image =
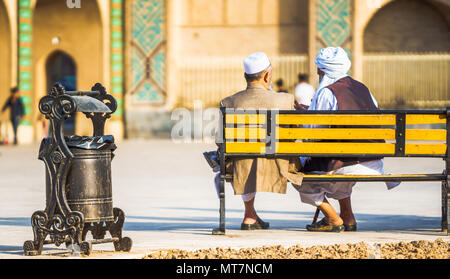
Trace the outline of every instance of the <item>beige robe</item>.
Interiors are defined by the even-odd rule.
[[[227,168],[232,167],[233,173],[233,186],[235,194],[239,195],[257,192],[269,192],[286,194],[287,182],[289,181],[298,185],[302,183],[303,174],[297,171],[300,169],[300,163],[298,158],[281,158],[273,159],[257,158],[255,159],[232,159],[232,165],[227,164]],[[266,90],[261,84],[250,84],[247,89],[226,98],[221,101],[221,106],[228,108],[241,109],[265,109],[294,110],[294,95],[286,93],[280,93]]]

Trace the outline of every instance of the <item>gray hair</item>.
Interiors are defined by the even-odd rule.
[[[257,73],[251,74],[244,73],[245,78],[247,82],[251,82],[253,81],[260,80],[262,77],[264,72],[271,68],[271,66],[270,64],[267,68]]]

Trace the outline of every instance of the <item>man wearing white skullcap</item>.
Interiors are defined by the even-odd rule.
[[[340,47],[328,47],[321,50],[315,61],[320,79],[319,86],[308,110],[378,110],[378,105],[375,99],[365,85],[351,78],[347,73],[351,67],[351,63],[346,52]],[[355,182],[343,182],[325,183],[305,182],[301,186],[293,185],[300,193],[301,201],[317,207],[325,216],[322,220],[307,226],[308,231],[330,231],[339,232],[343,230],[348,231],[356,231],[356,221],[352,211],[350,198]],[[383,158],[301,158],[304,172],[320,174],[374,175],[383,174]],[[337,199],[340,205],[340,216],[334,209],[327,201],[327,197]],[[389,190],[396,187],[399,183],[386,183]],[[315,128],[320,126],[304,125],[308,128]],[[381,142],[379,141],[357,141],[361,142]]]
[[[242,195],[245,208],[244,218],[241,227],[242,230],[269,229],[269,223],[265,222],[259,218],[254,207],[255,196],[256,192],[272,192],[285,194],[288,180],[294,183],[301,184],[303,175],[296,170],[300,168],[300,160],[286,159],[272,159],[259,158],[255,159],[234,159],[227,163],[227,172],[232,169],[233,175],[233,179],[232,183],[235,195]],[[248,110],[262,109],[290,110],[294,110],[294,95],[286,93],[277,93],[272,90],[272,67],[269,59],[265,53],[261,52],[256,52],[245,58],[243,62],[245,72],[244,75],[247,82],[247,87],[246,89],[226,98],[221,101],[221,106],[229,109]],[[216,189],[218,189],[219,179],[219,173],[215,179]]]
[[[270,61],[266,54],[262,52],[256,52],[246,57],[243,62],[245,71],[245,73],[250,75],[253,74],[259,73],[263,71],[268,69],[271,65]]]

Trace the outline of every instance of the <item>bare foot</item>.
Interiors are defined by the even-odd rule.
[[[256,220],[258,219],[249,217],[244,217],[243,223],[246,224],[254,224],[258,221]]]
[[[244,216],[243,223],[246,224],[255,224],[257,221],[259,217],[258,216],[256,212],[254,211],[255,212],[250,212],[245,214]]]

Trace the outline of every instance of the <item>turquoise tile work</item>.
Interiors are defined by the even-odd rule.
[[[131,16],[130,20],[131,28],[131,41],[129,47],[129,58],[130,72],[129,85],[130,87],[128,91],[131,97],[133,103],[146,104],[164,104],[166,97],[165,81],[166,75],[165,67],[166,59],[166,44],[165,31],[166,9],[166,1],[162,0],[136,0],[131,2]]]
[[[33,42],[32,33],[32,25],[33,17],[31,1],[29,0],[21,0],[18,2],[19,14],[19,34],[18,38],[19,48],[19,55],[18,59],[19,67],[19,78],[18,83],[21,94],[21,98],[24,104],[25,114],[20,124],[30,126],[32,123],[32,114],[31,116],[32,108],[32,68],[33,70],[32,53]]]
[[[350,54],[351,50],[352,12],[353,0],[316,0],[316,11],[317,37],[317,53],[322,47],[333,46],[341,46]]]
[[[118,102],[118,107],[116,111],[111,118],[112,121],[121,121],[123,113],[123,85],[124,66],[123,55],[124,51],[123,40],[123,22],[122,18],[124,5],[124,0],[110,0],[111,8],[110,14],[111,20],[111,32],[110,36],[111,40],[111,47],[110,45],[111,53],[111,93]]]

